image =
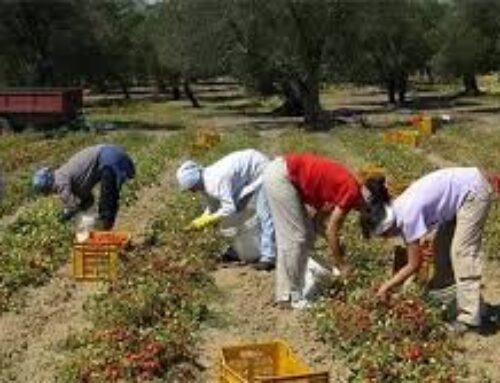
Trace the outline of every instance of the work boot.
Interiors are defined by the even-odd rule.
[[[228,247],[220,256],[220,258],[221,262],[226,263],[238,262],[240,260],[237,253],[232,247]]]
[[[472,333],[481,334],[482,332],[480,327],[478,326],[473,326],[463,322],[456,320],[446,325],[448,331],[452,334],[458,336],[458,337],[463,336],[467,333]]]
[[[272,271],[275,267],[275,266],[274,262],[268,261],[260,261],[252,265],[255,270],[262,271]]]

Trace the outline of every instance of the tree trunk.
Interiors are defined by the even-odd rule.
[[[172,98],[177,101],[181,99],[181,93],[179,85],[179,78],[176,76],[171,76],[170,79],[170,83],[172,94]]]
[[[121,89],[125,99],[128,100],[130,99],[130,94],[128,86],[125,80],[119,80],[119,85]]]
[[[180,100],[181,96],[181,92],[179,87],[178,84],[174,84],[173,86],[172,84],[172,94],[173,100]]]
[[[198,101],[191,88],[188,80],[184,80],[183,86],[184,90],[184,92],[192,104],[193,107],[196,108],[200,108],[201,106]]]
[[[157,91],[159,95],[167,93],[166,92],[166,86],[165,82],[162,77],[157,77],[156,79]]]
[[[406,96],[407,86],[407,76],[405,75],[400,75],[398,81],[398,99],[399,105],[404,105],[406,101],[405,96]]]
[[[425,68],[425,74],[426,74],[429,85],[434,85],[435,81],[432,68],[428,65]]]
[[[477,83],[476,76],[472,73],[468,73],[470,74],[464,74],[463,77],[463,82],[465,89],[465,94],[468,95],[476,96],[480,94],[480,91]]]
[[[390,78],[386,83],[388,99],[388,102],[393,105],[396,104],[396,86],[394,78]]]
[[[285,116],[300,116],[304,114],[304,106],[298,85],[293,82],[288,80],[281,81],[281,90],[285,100],[282,105],[273,111],[274,114]]]
[[[319,98],[319,82],[317,77],[314,72],[308,75],[306,81],[302,83],[302,93],[304,108],[304,122],[309,125],[312,130],[316,130],[320,128],[320,118],[321,108]]]

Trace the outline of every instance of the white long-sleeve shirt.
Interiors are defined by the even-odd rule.
[[[252,149],[237,151],[226,156],[204,169],[203,174],[203,182],[206,195],[211,199],[217,200],[220,204],[219,208],[213,213],[221,217],[225,217],[229,216],[237,211],[239,202],[244,198],[248,196],[261,186],[262,180],[262,174],[265,167],[269,162],[269,158],[259,151]]]

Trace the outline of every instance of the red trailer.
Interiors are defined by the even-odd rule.
[[[82,89],[76,88],[61,88],[29,89],[19,88],[17,89],[0,89],[0,130],[3,131],[17,129],[27,126],[48,125],[57,125],[69,122],[76,118],[80,112],[83,104],[83,96]]]

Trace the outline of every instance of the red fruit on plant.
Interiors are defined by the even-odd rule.
[[[164,349],[163,345],[159,342],[156,341],[152,341],[147,344],[144,349],[150,354],[154,355],[158,353]]]
[[[105,375],[107,380],[111,381],[115,381],[121,377],[121,373],[119,369],[116,367],[112,366],[108,366],[105,371]]]
[[[422,356],[422,348],[418,345],[410,345],[403,350],[403,357],[408,360],[414,361],[419,360]]]

